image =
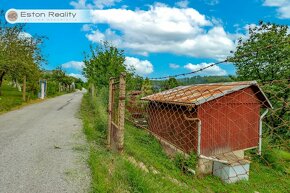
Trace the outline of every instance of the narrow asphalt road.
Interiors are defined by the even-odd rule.
[[[63,193],[84,192],[88,191],[90,181],[89,170],[86,164],[87,146],[82,130],[82,125],[78,114],[83,93],[81,92],[75,92],[44,101],[40,103],[28,106],[19,110],[9,112],[0,116],[0,193]]]

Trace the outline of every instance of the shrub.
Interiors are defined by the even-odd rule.
[[[179,153],[177,154],[176,155],[174,159],[175,165],[180,169],[186,174],[191,174],[193,173],[188,170],[191,169],[195,170],[197,163],[197,157],[195,153],[191,153],[187,158],[184,154]]]

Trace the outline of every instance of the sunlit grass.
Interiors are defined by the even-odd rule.
[[[22,96],[22,92],[20,92],[16,89],[18,88],[13,88],[13,87],[8,85],[8,84],[4,82],[4,83],[2,86],[2,96],[0,96],[0,113],[3,112],[8,111],[14,108],[23,104]]]

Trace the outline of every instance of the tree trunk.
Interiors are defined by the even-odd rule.
[[[26,101],[26,76],[24,76],[23,79],[23,101]]]
[[[0,96],[2,96],[2,88],[1,90],[2,86],[3,80],[5,73],[6,72],[2,72],[0,75]]]

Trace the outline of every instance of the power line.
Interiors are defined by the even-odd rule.
[[[148,78],[151,80],[160,80],[165,79],[174,78],[182,76],[186,76],[188,75],[197,73],[202,71],[206,69],[214,66],[217,65],[224,63],[230,62],[230,58],[228,59],[214,63],[210,64],[209,65],[204,67],[197,70],[186,73],[184,73],[173,75],[166,76],[153,78]],[[270,44],[262,48],[257,49],[256,51],[262,50],[264,49],[268,49],[273,47],[273,44]],[[240,56],[239,58],[241,58],[252,54],[255,52],[250,52],[252,53],[248,53]],[[290,43],[290,40],[286,41],[280,42],[283,43]]]
[[[199,72],[200,72],[208,68],[212,67],[216,65],[220,65],[219,64],[228,62],[227,58],[226,60],[221,61],[219,62],[213,63],[209,65],[204,67],[197,70],[186,73],[178,74],[169,76],[165,76],[156,78],[150,78],[150,80],[158,80],[171,78],[175,78],[181,76],[185,76]]]

